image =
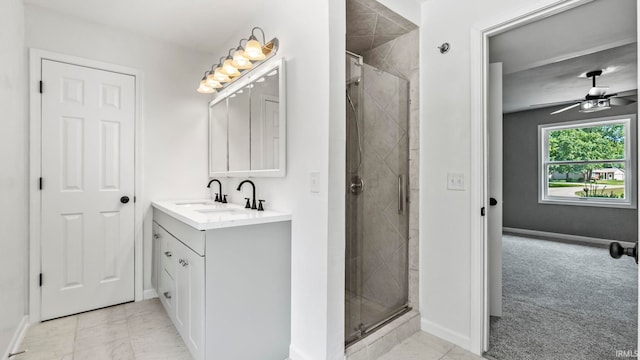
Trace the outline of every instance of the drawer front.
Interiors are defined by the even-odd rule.
[[[205,251],[205,231],[198,230],[182,222],[159,210],[154,208],[153,211],[153,218],[160,226],[199,255],[204,257]]]
[[[175,319],[175,283],[174,281],[165,270],[161,270],[160,275],[159,273],[158,295],[161,302],[165,308],[168,314],[171,319]]]
[[[159,225],[156,230],[159,237],[160,247],[159,261],[161,269],[164,269],[172,279],[175,279],[175,270],[176,266],[175,253],[175,244],[177,240],[170,234]]]

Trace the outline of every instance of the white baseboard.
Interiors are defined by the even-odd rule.
[[[532,230],[507,227],[503,227],[503,232],[519,235],[530,236],[553,240],[578,243],[585,243],[595,245],[606,246],[608,247],[610,243],[617,242],[626,247],[632,247],[636,244],[633,243],[616,240],[598,238],[574,235]]]
[[[299,351],[291,344],[290,343],[289,359],[287,360],[307,360],[310,358],[308,358]]]
[[[143,292],[143,300],[146,300],[159,297],[158,296],[157,293],[155,289],[145,289]]]
[[[456,332],[428,320],[424,318],[421,318],[421,330],[436,336],[452,343],[466,350],[470,351],[470,341],[469,337]]]
[[[21,320],[17,327],[7,348],[2,358],[2,360],[8,359],[9,354],[17,352],[23,350],[18,348],[23,340],[29,325],[28,318],[26,314]]]

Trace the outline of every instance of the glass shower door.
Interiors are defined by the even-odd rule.
[[[408,295],[408,220],[407,198],[408,180],[408,81],[363,63],[360,57],[347,54],[347,114],[346,224],[346,272],[345,327],[347,344],[356,341],[407,309]]]

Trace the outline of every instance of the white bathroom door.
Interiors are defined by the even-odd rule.
[[[489,277],[488,281],[489,289],[489,315],[494,316],[502,316],[502,223],[503,199],[502,195],[503,169],[503,153],[502,149],[503,139],[502,131],[503,123],[502,98],[502,63],[491,63],[489,67],[489,91],[487,128],[488,142],[488,189],[489,193],[488,220],[488,245]]]
[[[42,277],[41,300],[41,321],[134,300],[134,155],[135,77],[127,75],[42,59],[42,164],[41,265]]]

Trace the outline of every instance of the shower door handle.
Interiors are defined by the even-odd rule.
[[[398,214],[402,214],[404,209],[404,204],[403,197],[404,199],[403,192],[403,177],[402,175],[398,175]]]

